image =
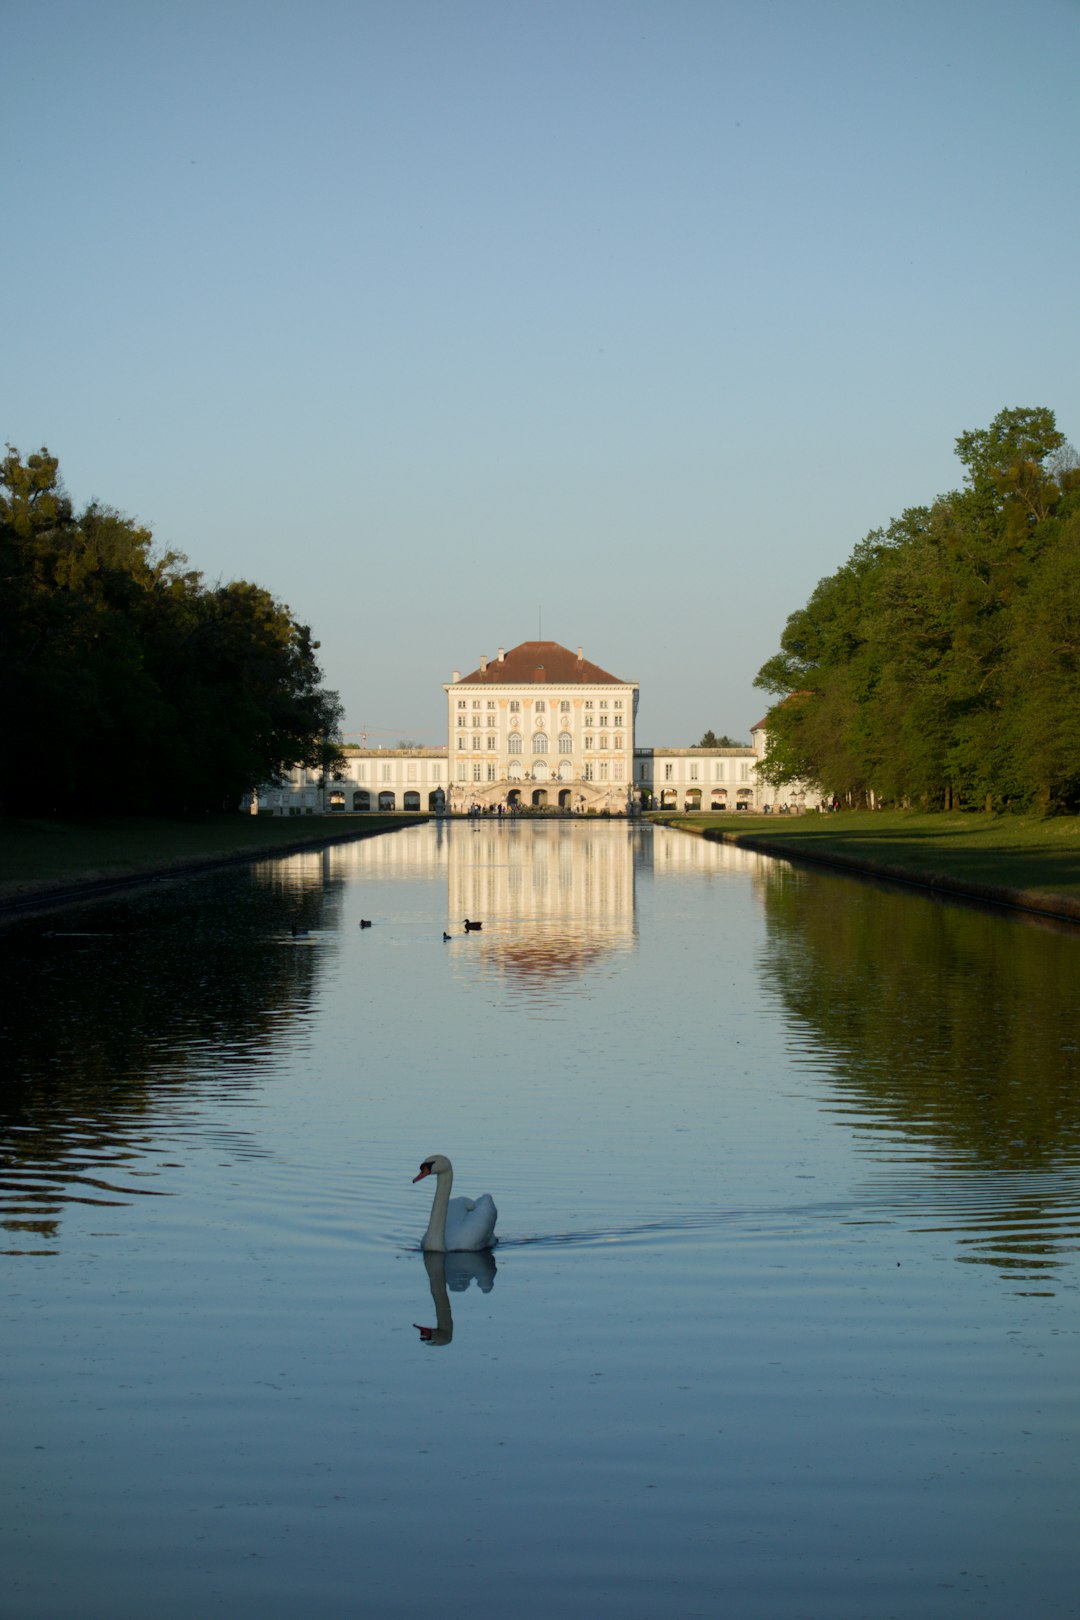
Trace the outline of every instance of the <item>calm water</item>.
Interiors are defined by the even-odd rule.
[[[0,1607],[4,1620],[470,1616],[765,1620],[1080,1615],[1080,1054],[1080,934],[623,825],[429,826],[13,924],[0,933],[4,989],[0,1265],[5,1303]],[[496,1197],[501,1239],[493,1257],[426,1262],[417,1250],[432,1195],[410,1178],[433,1150],[453,1158],[459,1191]]]

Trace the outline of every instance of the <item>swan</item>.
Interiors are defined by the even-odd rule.
[[[450,1199],[453,1176],[452,1164],[444,1155],[434,1154],[421,1163],[419,1174],[413,1178],[414,1184],[432,1174],[436,1176],[437,1182],[429,1223],[421,1242],[421,1249],[429,1253],[489,1250],[497,1241],[494,1230],[498,1212],[489,1194],[485,1194],[475,1201],[464,1197]]]

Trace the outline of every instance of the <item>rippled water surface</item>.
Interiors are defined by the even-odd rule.
[[[6,1620],[469,1616],[819,1620],[1079,1614],[1080,931],[939,901],[626,824],[430,825],[9,924],[2,932],[0,1266],[5,1301],[0,1613]],[[432,1186],[411,1179],[431,1151],[453,1158],[459,1192],[492,1192],[500,1211],[495,1254],[434,1260],[418,1253]]]

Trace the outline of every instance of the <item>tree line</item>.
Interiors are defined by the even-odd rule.
[[[955,449],[966,471],[964,485],[866,535],[837,573],[821,580],[805,606],[789,616],[778,653],[764,664],[754,684],[781,697],[768,713],[768,749],[762,772],[775,786],[802,777],[851,805],[888,803],[926,808],[1074,811],[1080,806],[1080,460],[1057,427],[1053,410],[1042,407],[1001,410],[989,427],[960,434]]]
[[[337,765],[341,709],[337,694],[324,688],[312,632],[266,590],[245,580],[209,586],[178,551],[156,551],[150,531],[97,501],[76,513],[62,486],[58,460],[45,449],[25,459],[10,445],[0,468],[0,724],[3,728],[0,811],[7,814],[191,812],[237,808],[245,792],[296,763],[324,769]]]

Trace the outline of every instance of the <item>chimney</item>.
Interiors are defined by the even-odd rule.
[[[488,661],[486,655],[481,655],[480,660],[480,674],[486,674]]]
[[[505,651],[501,646],[498,650],[498,662],[502,663],[505,659]]]
[[[460,671],[456,669],[452,673],[452,684],[456,684],[460,682]]]
[[[580,663],[583,658],[583,648],[579,645],[577,652],[577,658]]]

